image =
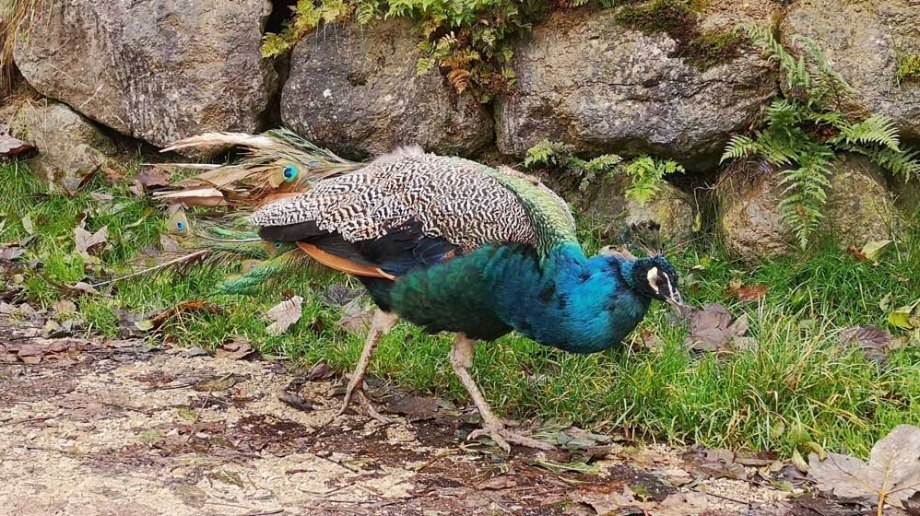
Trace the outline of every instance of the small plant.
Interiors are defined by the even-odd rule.
[[[544,139],[527,151],[524,163],[525,168],[534,168],[540,166],[546,166],[564,168],[580,176],[579,189],[584,190],[599,176],[613,172],[623,172],[629,177],[630,183],[625,192],[626,197],[643,205],[653,198],[660,191],[662,182],[666,175],[684,172],[684,168],[674,161],[656,159],[646,155],[638,157],[625,164],[620,156],[613,154],[606,154],[587,160],[574,156],[568,146],[560,142],[555,142]]]
[[[897,80],[899,84],[906,81],[920,81],[920,54],[899,54],[897,57]]]
[[[626,190],[626,197],[643,206],[658,194],[665,176],[677,173],[685,173],[684,167],[671,160],[661,160],[646,155],[635,158],[624,167],[624,171],[630,179],[630,184]]]
[[[767,28],[752,26],[747,29],[753,42],[764,50],[769,59],[778,62],[784,85],[784,98],[776,98],[767,109],[763,127],[752,136],[736,135],[729,141],[721,161],[758,156],[777,169],[781,170],[784,195],[780,205],[784,222],[792,229],[801,247],[806,247],[820,223],[832,172],[832,163],[840,152],[850,152],[864,155],[880,166],[907,179],[920,175],[920,163],[917,152],[902,149],[893,121],[882,115],[873,115],[863,120],[855,120],[841,111],[841,105],[851,88],[839,73],[831,68],[821,50],[813,40],[795,34],[789,39],[803,49],[798,56],[780,43]]]

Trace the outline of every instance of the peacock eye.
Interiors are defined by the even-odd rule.
[[[178,221],[176,224],[176,226],[177,230],[182,231],[184,231],[186,227],[185,223],[182,221]]]
[[[287,165],[283,170],[283,177],[286,182],[291,182],[297,177],[298,173],[298,169],[292,165]]]
[[[278,241],[276,241],[275,243],[274,241],[274,246],[276,249],[280,249],[282,246],[282,242]]]

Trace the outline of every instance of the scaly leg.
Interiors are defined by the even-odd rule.
[[[472,363],[475,342],[464,335],[457,333],[450,355],[450,361],[455,373],[470,395],[480,414],[483,422],[482,428],[471,433],[467,439],[474,439],[482,435],[488,435],[494,440],[496,444],[507,452],[510,452],[510,443],[543,450],[554,450],[553,446],[549,444],[520,434],[507,429],[504,422],[494,414],[482,395],[477,385],[470,375],[468,370]]]
[[[385,423],[387,419],[375,410],[363,392],[363,381],[372,355],[382,336],[388,333],[395,325],[398,320],[398,315],[377,309],[373,317],[371,327],[367,336],[362,353],[355,370],[350,378],[342,405],[336,416],[342,415],[348,407],[353,396],[357,396],[359,401],[371,417]]]

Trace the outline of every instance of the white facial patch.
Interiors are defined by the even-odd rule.
[[[668,295],[673,296],[676,291],[675,290],[672,284],[671,284],[669,276],[666,273],[665,278],[668,288]]]
[[[658,278],[658,267],[652,267],[647,273],[647,279],[652,290],[657,294],[659,293],[659,288],[657,284]]]

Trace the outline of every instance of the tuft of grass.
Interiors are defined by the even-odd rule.
[[[840,347],[839,330],[853,325],[880,325],[901,337],[906,335],[886,326],[887,313],[878,303],[887,297],[891,306],[904,305],[920,297],[920,284],[908,279],[920,277],[920,230],[915,227],[874,266],[837,250],[831,241],[815,247],[807,258],[778,259],[747,270],[733,261],[717,247],[697,247],[669,256],[684,274],[682,291],[690,304],[725,303],[736,317],[746,313],[751,323],[749,348],[732,353],[695,355],[684,346],[686,324],[674,322],[666,308],[657,303],[639,329],[660,338],[661,345],[651,351],[629,342],[618,350],[585,356],[567,354],[514,335],[478,345],[472,373],[496,408],[509,416],[566,419],[595,431],[618,432],[649,440],[790,453],[801,441],[814,440],[827,447],[865,456],[874,442],[899,423],[920,424],[920,342],[893,351],[885,365],[867,361],[859,350]],[[148,338],[158,342],[213,348],[239,334],[264,353],[283,355],[307,364],[323,359],[339,370],[351,370],[360,354],[363,336],[347,333],[335,324],[342,310],[323,301],[323,290],[339,282],[358,287],[354,280],[310,266],[250,296],[213,295],[215,285],[238,270],[231,264],[117,283],[109,296],[73,297],[89,331],[117,337],[124,316],[165,309],[187,300],[204,299],[221,306],[221,313],[183,313]],[[42,269],[21,271],[30,302],[44,307],[67,295],[53,285],[68,284],[101,271],[129,271],[129,262],[160,238],[162,216],[146,199],[95,181],[73,198],[50,193],[20,163],[0,166],[6,194],[0,198],[0,242],[17,241],[28,236],[21,219],[29,216],[36,233],[23,260],[42,262]],[[451,339],[449,335],[430,335],[404,322],[383,338],[370,368],[373,373],[414,391],[466,401],[466,393],[451,373],[447,357]],[[268,337],[261,314],[294,292],[304,297],[304,317],[283,336]],[[86,213],[88,230],[109,226],[109,245],[92,264],[72,256],[73,228],[80,213]],[[731,281],[767,284],[769,291],[761,303],[739,303],[726,296]],[[115,199],[100,205],[89,196],[93,193],[111,193]],[[605,243],[588,239],[585,246],[592,250]]]

